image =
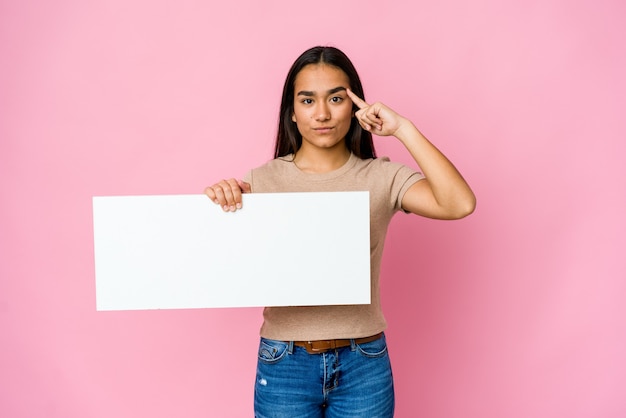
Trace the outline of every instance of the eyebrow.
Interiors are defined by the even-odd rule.
[[[346,91],[345,87],[340,86],[331,89],[327,91],[327,95],[331,95],[340,91]],[[297,96],[303,95],[301,96],[315,96],[315,92],[311,91],[306,91],[304,90],[299,92],[298,91]]]

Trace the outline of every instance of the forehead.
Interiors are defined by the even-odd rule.
[[[297,75],[294,83],[295,91],[305,90],[310,91],[325,91],[340,86],[348,88],[350,87],[349,79],[345,72],[339,68],[328,64],[321,63],[319,64],[310,64],[304,67]]]

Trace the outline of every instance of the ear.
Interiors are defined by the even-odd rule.
[[[294,114],[293,112],[291,118],[292,122],[296,122],[295,112]]]

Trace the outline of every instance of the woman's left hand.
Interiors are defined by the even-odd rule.
[[[355,114],[355,117],[363,129],[380,136],[395,136],[400,127],[404,124],[410,122],[382,103],[378,102],[370,105],[348,89],[347,94],[353,102],[359,109]]]
[[[461,175],[451,162],[431,143],[422,134],[411,122],[380,102],[370,105],[347,89],[348,96],[359,109],[355,114],[360,125],[366,130],[380,136],[392,135],[402,142],[423,172],[426,178],[414,184],[407,190],[402,199],[402,208],[407,211],[427,217],[439,219],[458,219],[468,215],[474,211],[476,200],[472,191]]]

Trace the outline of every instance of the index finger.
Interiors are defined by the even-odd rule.
[[[356,106],[360,109],[362,109],[369,106],[369,104],[367,103],[355,94],[349,89],[345,89],[347,94]]]

